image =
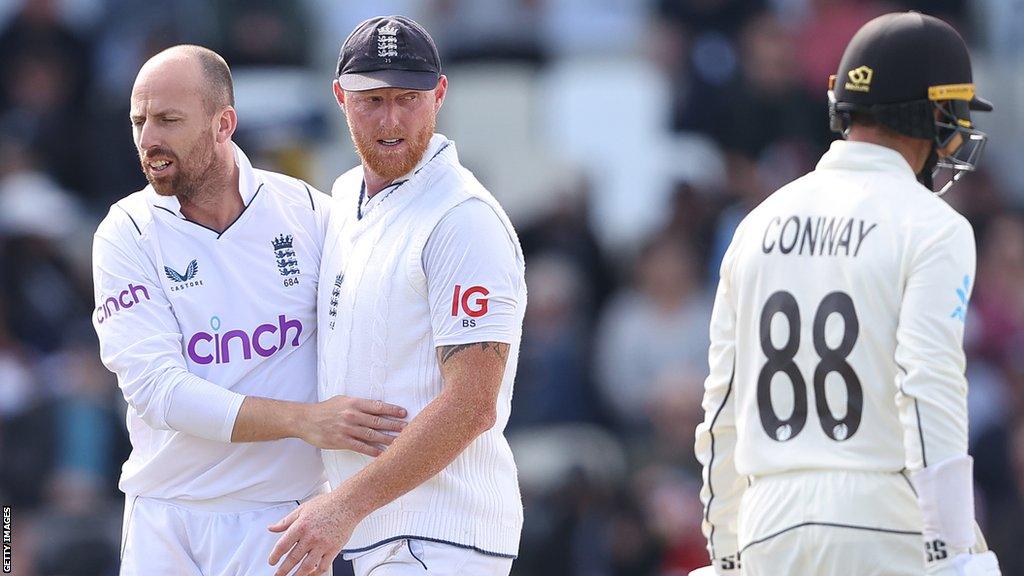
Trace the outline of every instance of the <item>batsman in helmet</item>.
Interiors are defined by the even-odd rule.
[[[968,453],[967,381],[965,375],[964,324],[975,277],[975,239],[969,222],[938,196],[975,168],[987,139],[975,126],[971,113],[993,109],[976,93],[968,50],[960,35],[943,20],[915,12],[885,14],[865,24],[850,41],[828,91],[831,127],[844,137],[832,144],[813,171],[776,191],[742,221],[724,258],[710,329],[710,374],[705,383],[705,421],[698,427],[695,451],[703,467],[704,530],[712,563],[697,574],[765,576],[913,575],[974,576],[1000,574],[997,559],[987,548],[974,519],[972,457]],[[949,170],[938,190],[936,174]]]

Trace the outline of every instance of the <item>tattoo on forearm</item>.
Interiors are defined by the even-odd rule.
[[[442,365],[446,364],[448,361],[462,351],[474,347],[480,347],[483,351],[491,350],[503,363],[507,360],[509,345],[505,343],[493,342],[477,342],[479,343],[462,344],[458,345],[442,346],[438,348],[438,354]]]

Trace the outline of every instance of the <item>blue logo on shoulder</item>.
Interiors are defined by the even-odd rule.
[[[197,259],[193,259],[186,268],[184,274],[180,273],[168,266],[164,266],[165,276],[174,282],[169,286],[171,291],[178,291],[192,287],[203,285],[203,280],[197,278],[198,270],[198,264]]]
[[[182,283],[192,279],[195,277],[198,271],[197,259],[193,259],[186,268],[184,275],[167,266],[164,266],[165,273],[167,277],[177,283]]]
[[[960,304],[956,308],[951,315],[951,318],[959,319],[963,323],[965,320],[966,313],[968,302],[968,293],[970,289],[970,285],[971,279],[969,275],[964,275],[962,283],[962,287],[957,288],[956,291]]]

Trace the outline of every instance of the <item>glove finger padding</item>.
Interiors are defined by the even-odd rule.
[[[958,572],[958,576],[1001,576],[1001,572],[999,567],[997,558],[993,552],[989,551],[981,554],[963,554],[953,560]]]
[[[976,521],[974,524],[975,539],[975,543],[971,550],[974,554],[979,554],[990,551],[986,540],[979,526]]]

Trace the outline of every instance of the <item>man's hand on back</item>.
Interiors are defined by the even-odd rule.
[[[407,424],[400,419],[407,417],[406,409],[380,401],[338,395],[318,403],[306,403],[276,400],[252,396],[245,397],[236,419],[231,439],[232,442],[253,442],[270,441],[285,438],[298,438],[318,448],[332,450],[349,450],[373,457],[379,456]]]
[[[371,400],[338,395],[309,406],[305,411],[305,416],[299,423],[301,430],[300,438],[310,444],[322,449],[339,450],[349,450],[370,456],[379,456],[383,450],[407,424],[400,419],[406,417],[406,409],[377,400]]]

